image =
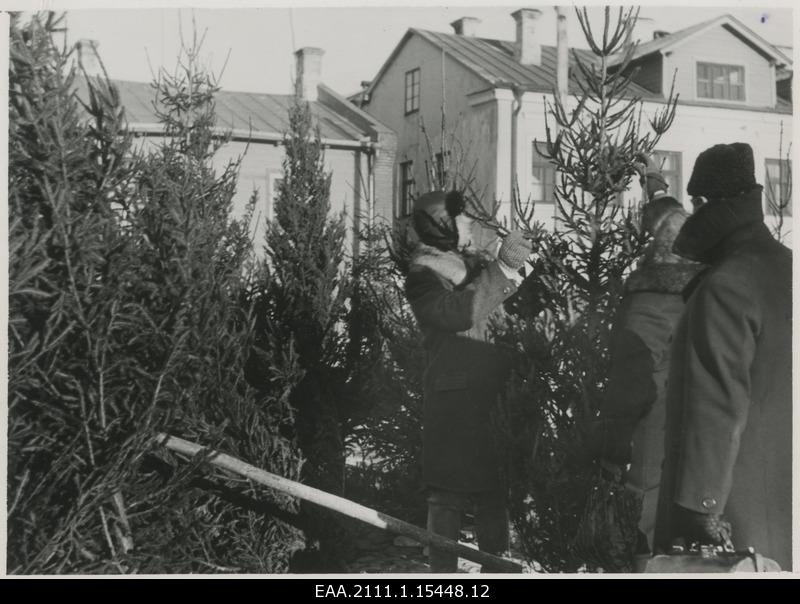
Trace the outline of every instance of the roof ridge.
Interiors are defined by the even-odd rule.
[[[293,97],[293,93],[276,93],[246,90],[234,90],[223,86],[219,86],[219,92],[229,94],[246,94],[261,95],[275,97]],[[117,83],[132,84],[152,87],[153,81],[144,81],[115,77],[108,77],[109,81],[113,83]],[[78,77],[83,77],[82,75]]]
[[[490,43],[495,42],[514,45],[515,40],[511,39],[494,38],[482,36],[468,36],[447,32],[411,27],[408,31],[413,31],[414,33],[433,34],[437,36],[446,36],[450,38],[469,40],[478,40]],[[540,48],[556,48],[556,46],[551,44],[542,44]],[[590,49],[571,46],[568,49],[583,50],[588,50]]]

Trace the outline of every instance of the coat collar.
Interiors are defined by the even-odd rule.
[[[626,282],[625,288],[628,293],[646,292],[664,293],[679,295],[695,276],[705,269],[705,265],[685,262],[683,263],[659,264],[645,263],[632,273]]]
[[[763,222],[763,212],[761,206],[761,187],[731,199],[710,201],[687,219],[674,242],[673,251],[684,258],[710,264],[724,257],[744,239],[749,239],[762,231],[768,232]]]
[[[423,243],[419,243],[412,256],[411,262],[413,266],[423,267],[429,269],[454,286],[458,286],[466,280],[469,270],[469,268],[463,256],[453,251],[445,251]]]
[[[478,270],[484,267],[493,259],[483,252],[470,253],[451,251],[445,251],[420,242],[412,254],[411,265],[426,268],[432,271],[455,287],[462,285],[470,281]]]

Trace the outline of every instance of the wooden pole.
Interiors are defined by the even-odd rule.
[[[157,435],[157,442],[173,451],[192,456],[201,453],[209,453],[208,462],[215,466],[237,473],[263,485],[326,508],[385,530],[410,537],[423,544],[453,553],[491,568],[496,572],[519,573],[523,571],[522,566],[516,562],[469,547],[439,535],[431,533],[416,526],[349,500],[265,471],[223,453],[207,450],[198,444],[176,437],[161,433]]]

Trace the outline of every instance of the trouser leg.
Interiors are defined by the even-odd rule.
[[[480,493],[475,497],[476,517],[476,533],[480,550],[497,555],[504,553],[509,549],[509,520],[505,497],[503,493],[496,492]],[[481,572],[492,572],[497,570],[484,565]]]
[[[461,524],[461,517],[463,505],[462,497],[455,493],[437,490],[431,490],[428,499],[428,518],[427,527],[430,532],[458,541]],[[432,573],[456,573],[458,566],[458,555],[448,552],[429,546],[429,565]]]

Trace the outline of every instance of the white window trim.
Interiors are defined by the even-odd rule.
[[[750,70],[747,65],[734,62],[722,62],[717,58],[709,58],[694,56],[693,58],[692,91],[693,99],[698,102],[719,103],[734,106],[748,106],[751,102]],[[744,101],[735,100],[700,97],[698,93],[698,63],[707,63],[742,68],[744,75]]]

